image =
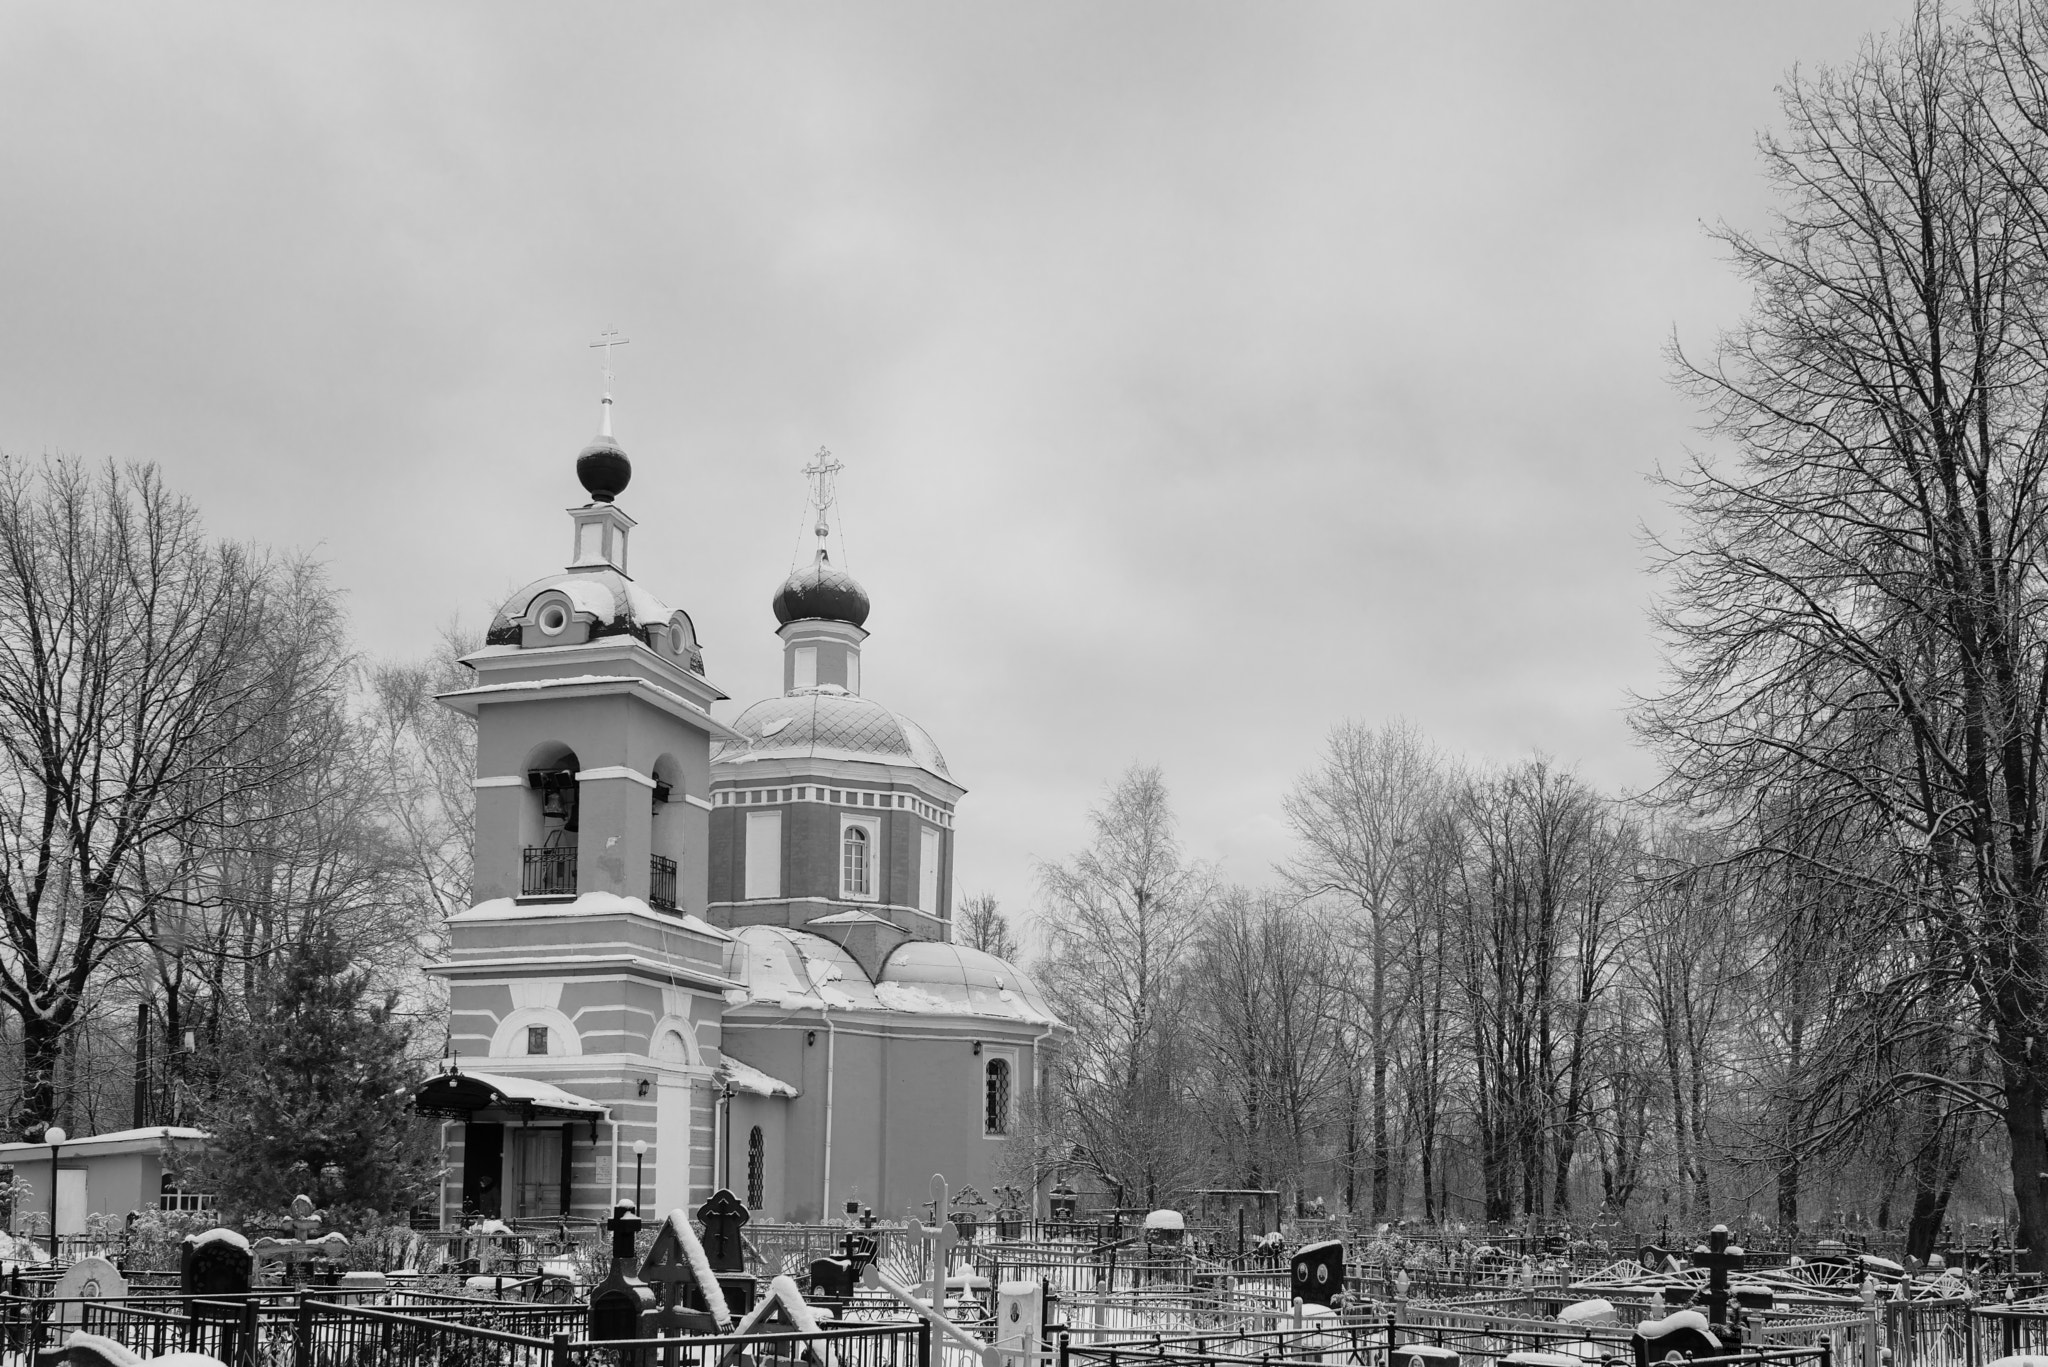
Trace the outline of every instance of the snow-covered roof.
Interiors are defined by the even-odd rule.
[[[733,1089],[756,1095],[794,1097],[800,1094],[796,1087],[727,1054],[724,1058],[721,1067]]]
[[[757,1002],[792,1009],[877,1009],[878,1004],[872,984],[848,951],[825,937],[773,926],[751,926],[737,930],[726,954],[725,973],[741,986],[726,993],[728,1002],[736,1006]]]
[[[196,1128],[177,1126],[154,1126],[65,1139],[60,1148],[62,1157],[79,1157],[104,1154],[153,1151],[167,1140],[174,1144],[207,1141],[211,1135]],[[50,1145],[39,1142],[8,1142],[0,1145],[0,1162],[15,1162],[48,1157]]]
[[[850,952],[827,936],[772,926],[750,926],[738,930],[727,950],[725,973],[741,985],[725,994],[730,1005],[767,1004],[789,1010],[818,1008],[879,1010],[921,1015],[975,1016],[1048,1027],[1059,1023],[1034,981],[1012,965],[980,951],[934,941],[909,941],[897,947],[884,963],[879,981],[871,981]],[[874,919],[866,913],[844,913],[810,922],[815,925]]]
[[[927,731],[877,702],[834,685],[823,685],[756,702],[734,719],[732,726],[745,740],[724,742],[711,753],[713,764],[737,764],[772,758],[814,758],[888,763],[923,769],[951,783],[944,757]]]
[[[528,1107],[548,1113],[599,1116],[606,1114],[606,1107],[544,1082],[510,1075],[463,1070],[435,1075],[415,1090],[415,1105],[425,1113],[444,1110],[521,1109]]]
[[[560,590],[577,611],[588,613],[605,624],[620,623],[643,626],[666,623],[676,614],[657,596],[611,567],[590,567],[554,574],[529,583],[510,596],[501,606],[490,624],[492,629],[507,627],[515,620],[525,616],[534,599],[548,590]]]
[[[924,1013],[965,1014],[1011,1019],[1038,1025],[1057,1025],[1057,1018],[1033,979],[1000,958],[963,946],[934,941],[910,941],[898,947],[885,961],[877,991],[889,1009]]]
[[[523,905],[511,898],[490,899],[450,916],[449,921],[478,921],[602,914],[623,912],[656,920],[666,927],[680,926],[716,940],[729,940],[730,934],[695,915],[655,911],[642,899],[603,891],[590,891],[579,894],[573,901]]]

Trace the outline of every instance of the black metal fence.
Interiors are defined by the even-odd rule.
[[[235,1367],[610,1367],[764,1367],[783,1362],[819,1367],[932,1367],[931,1328],[924,1322],[865,1323],[807,1334],[785,1333],[600,1342],[586,1340],[587,1309],[428,1296],[410,1296],[402,1307],[355,1304],[323,1294],[292,1297],[253,1293],[245,1297],[134,1297],[124,1301],[68,1301],[0,1295],[0,1365],[30,1367],[41,1350],[60,1346],[74,1329],[108,1338],[148,1358],[179,1351],[207,1354]]]
[[[1236,1331],[1083,1343],[1063,1334],[1057,1350],[1057,1367],[1283,1367],[1287,1364],[1315,1364],[1319,1367],[1383,1367],[1398,1356],[1396,1350],[1421,1345],[1452,1350],[1461,1367],[1496,1363],[1513,1353],[1541,1353],[1588,1364],[1627,1363],[1648,1367],[1645,1343],[1628,1331],[1552,1331],[1540,1328],[1458,1328],[1390,1322],[1324,1320],[1300,1328]],[[1720,1356],[1688,1359],[1685,1367],[1833,1367],[1831,1345],[1822,1344],[1754,1349]]]
[[[528,847],[523,850],[522,896],[575,895],[577,878],[577,850],[573,847]]]

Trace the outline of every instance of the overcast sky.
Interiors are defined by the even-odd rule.
[[[1615,790],[1653,778],[1623,719],[1627,693],[1657,678],[1639,526],[1660,516],[1645,472],[1683,453],[1696,415],[1665,383],[1667,337],[1705,345],[1744,302],[1704,223],[1761,224],[1770,203],[1752,147],[1790,67],[1840,62],[1905,4],[1706,0],[1683,4],[863,3],[824,5],[8,6],[0,31],[0,450],[158,461],[221,534],[317,551],[348,598],[364,652],[418,655],[450,619],[478,626],[508,590],[565,562],[575,454],[596,426],[596,334],[618,327],[617,433],[634,460],[635,577],[694,616],[729,714],[780,687],[770,598],[799,547],[805,459],[822,443],[838,454],[851,567],[873,595],[864,691],[929,728],[963,784],[958,885],[1031,905],[1035,860],[1071,854],[1107,781],[1138,759],[1163,765],[1192,851],[1257,882],[1290,850],[1279,800],[1337,722],[1408,717],[1445,748],[1484,762],[1546,752]]]

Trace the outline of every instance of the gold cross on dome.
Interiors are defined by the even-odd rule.
[[[618,330],[614,328],[600,335],[600,339],[588,345],[593,349],[601,348],[605,351],[603,376],[604,390],[609,393],[613,380],[612,357],[612,348],[617,345],[629,344],[631,340],[620,335]]]
[[[834,502],[836,475],[845,467],[835,459],[827,448],[821,446],[810,462],[801,470],[812,483],[812,501],[819,515],[815,531],[820,540],[826,537],[828,528],[826,514]]]

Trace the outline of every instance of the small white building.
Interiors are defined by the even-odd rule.
[[[88,1215],[123,1217],[135,1210],[210,1210],[213,1195],[185,1193],[175,1188],[168,1174],[173,1153],[197,1154],[210,1138],[205,1132],[189,1127],[157,1126],[68,1139],[56,1148],[56,1218],[58,1235],[84,1234]],[[0,1143],[0,1172],[11,1171],[16,1190],[11,1228],[16,1232],[43,1235],[49,1231],[52,1147],[46,1143]]]

